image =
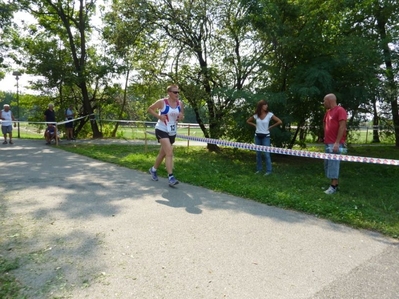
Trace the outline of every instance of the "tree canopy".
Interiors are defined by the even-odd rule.
[[[316,137],[322,134],[323,96],[331,92],[336,93],[339,103],[349,111],[351,128],[363,120],[366,114],[371,116],[375,125],[382,123],[391,127],[399,148],[398,82],[398,24],[399,8],[393,0],[344,1],[298,0],[201,0],[197,1],[147,0],[114,0],[110,2],[80,1],[25,0],[16,2],[1,2],[4,37],[0,46],[25,72],[41,77],[31,87],[52,98],[61,108],[71,102],[79,108],[81,115],[100,113],[116,119],[151,120],[145,110],[153,101],[164,96],[164,88],[173,82],[179,85],[189,113],[200,126],[206,137],[251,141],[253,135],[252,128],[244,122],[253,113],[257,100],[267,99],[271,109],[283,121],[283,125],[272,132],[274,145],[291,147],[296,143],[302,144],[307,133],[311,132]],[[20,26],[13,24],[11,16],[17,9],[31,13],[36,22]],[[95,121],[85,117],[77,129],[90,132],[93,137],[101,137],[103,133]],[[209,150],[217,150],[216,146],[208,145]],[[111,134],[116,135],[117,124]]]

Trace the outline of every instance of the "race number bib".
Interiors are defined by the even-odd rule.
[[[167,126],[169,135],[176,135],[176,123],[169,123]]]

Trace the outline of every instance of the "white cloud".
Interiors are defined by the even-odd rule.
[[[17,89],[17,82],[16,78],[11,74],[13,73],[7,73],[4,79],[0,81],[0,90],[3,91],[9,92],[16,93]],[[27,88],[29,85],[28,81],[33,79],[33,77],[29,75],[23,74],[19,77],[19,83],[18,81],[19,88],[19,92],[24,93],[29,93]]]

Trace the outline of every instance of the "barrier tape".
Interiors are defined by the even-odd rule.
[[[66,120],[61,122],[57,122],[56,125],[60,125],[65,124],[71,122],[72,122],[85,118],[89,116],[96,115],[94,114],[95,113],[91,114],[77,118],[69,120]]]
[[[177,134],[176,137],[179,138],[194,141],[231,147],[257,151],[268,152],[278,154],[294,156],[327,160],[337,160],[341,161],[354,162],[374,164],[381,164],[388,165],[399,166],[399,160],[380,158],[365,157],[359,156],[355,156],[339,154],[334,154],[318,152],[311,152],[302,150],[298,150],[288,149],[259,145],[244,143],[207,138],[195,137]],[[155,135],[155,132],[146,132],[152,135]]]
[[[126,123],[143,123],[143,121],[139,121],[127,120],[122,120],[106,119],[101,119],[102,122],[109,122]],[[156,122],[151,122],[149,121],[144,123],[152,123],[156,124]]]
[[[67,123],[76,121],[87,117],[95,114],[94,113],[92,114],[87,115],[77,118],[60,122],[44,122],[26,121],[19,121],[17,120],[13,121],[12,119],[11,123],[17,123],[24,124],[22,123],[33,124],[53,124],[57,126],[60,125]],[[1,124],[1,119],[0,122]]]
[[[341,154],[335,154],[316,152],[312,152],[301,150],[286,149],[282,148],[244,143],[229,141],[207,138],[195,137],[177,134],[176,137],[182,139],[218,145],[257,151],[268,152],[278,154],[302,157],[313,158],[326,160],[335,160],[351,162],[355,162],[373,164],[378,164],[399,166],[399,160],[380,158],[345,155]],[[89,115],[83,116],[75,119],[58,122],[41,122],[19,121],[11,121],[14,123],[47,124],[51,124],[60,125],[78,120],[95,114],[94,113]],[[101,120],[104,121],[110,121],[131,123],[139,121],[119,120]],[[154,135],[156,134],[153,132],[145,131],[149,134]]]

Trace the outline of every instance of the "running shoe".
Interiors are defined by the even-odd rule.
[[[170,177],[169,178],[169,185],[172,186],[176,185],[180,182],[173,176],[172,176]]]
[[[152,167],[151,169],[150,167],[149,172],[151,175],[153,181],[158,181],[158,177],[156,171],[152,171]]]

